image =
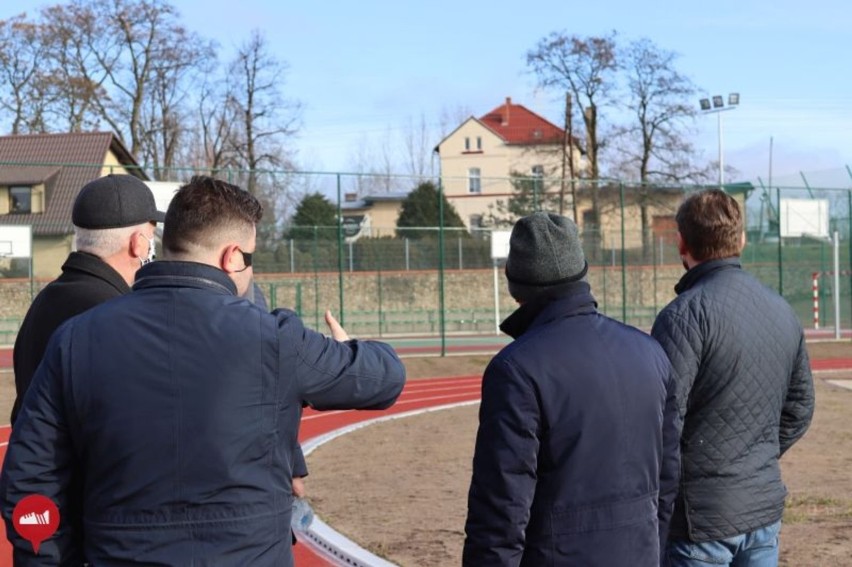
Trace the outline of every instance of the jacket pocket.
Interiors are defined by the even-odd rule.
[[[653,492],[634,499],[591,505],[561,508],[554,508],[551,513],[551,530],[554,535],[565,535],[610,530],[643,522],[656,522],[657,514],[657,493]]]

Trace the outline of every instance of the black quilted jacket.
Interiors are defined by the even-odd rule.
[[[814,411],[813,383],[801,325],[785,300],[743,270],[737,258],[707,261],[688,271],[675,288],[679,296],[660,313],[651,331],[671,359],[677,381],[679,411],[684,420],[681,441],[681,481],[670,530],[670,538],[709,541],[745,533],[781,520],[786,492],[780,473],[778,458],[806,432]]]

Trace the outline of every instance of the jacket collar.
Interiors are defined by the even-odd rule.
[[[716,259],[702,262],[686,272],[675,286],[674,289],[678,295],[693,287],[697,282],[713,273],[723,270],[734,268],[741,269],[741,263],[739,257],[730,257],[732,258]]]
[[[85,252],[76,251],[71,253],[61,267],[63,274],[69,274],[73,272],[88,274],[104,281],[113,287],[122,294],[130,293],[130,287],[121,275],[113,268],[98,256]]]
[[[589,284],[584,281],[580,281],[561,286],[553,292],[541,294],[531,301],[525,303],[504,320],[500,327],[502,331],[513,338],[518,338],[532,328],[541,325],[548,323],[558,318],[582,314],[595,313],[597,304],[590,290]]]
[[[218,268],[205,264],[193,262],[159,260],[143,266],[137,273],[133,289],[137,290],[158,287],[187,287],[208,289],[215,292],[226,294],[237,295],[237,289],[235,284],[227,274]]]

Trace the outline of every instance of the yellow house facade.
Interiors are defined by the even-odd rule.
[[[406,193],[392,193],[363,196],[359,199],[355,193],[345,194],[345,199],[341,206],[341,213],[345,236],[348,240],[363,237],[373,238],[387,236],[394,236],[397,222]]]
[[[440,155],[441,176],[444,193],[469,229],[490,225],[489,219],[497,212],[498,201],[506,202],[513,193],[512,173],[528,177],[533,180],[540,180],[543,190],[559,193],[563,177],[568,180],[573,166],[575,178],[585,166],[585,161],[576,139],[568,145],[565,131],[521,105],[513,103],[510,97],[504,103],[479,118],[470,117],[439,143],[434,150]],[[568,201],[565,205],[570,208],[570,190],[566,190]]]
[[[32,231],[32,273],[35,278],[53,279],[60,274],[62,265],[74,246],[71,213],[76,195],[87,182],[110,173],[135,175],[144,180],[148,179],[129,152],[112,133],[93,132],[88,133],[37,134],[0,136],[0,226],[30,226]]]

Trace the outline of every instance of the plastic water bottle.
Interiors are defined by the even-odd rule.
[[[296,497],[293,501],[291,520],[291,527],[296,531],[306,531],[312,523],[314,517],[314,513],[309,503],[305,499]]]

